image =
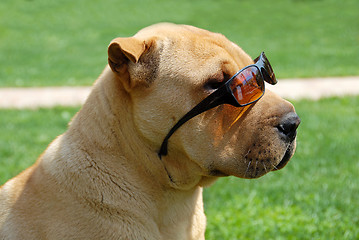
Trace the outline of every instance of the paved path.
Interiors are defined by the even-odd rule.
[[[354,77],[342,77],[320,78],[294,79],[286,79],[278,80],[278,82],[275,86],[270,85],[266,85],[267,88],[277,93],[284,98],[293,100],[304,99],[308,99],[317,100],[324,97],[336,96],[353,95],[359,95],[359,76]]]
[[[14,108],[18,109],[27,108],[50,107],[58,105],[65,106],[79,106],[85,101],[92,87],[45,87],[43,88],[0,88],[0,108]],[[268,89],[272,90],[284,98],[292,100],[296,100],[305,98],[317,100],[322,97],[352,95],[359,95],[359,77],[340,77],[336,78],[326,78],[304,79],[280,79],[277,85],[272,86],[266,85]]]

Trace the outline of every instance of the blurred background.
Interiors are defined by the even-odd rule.
[[[57,0],[0,0],[0,87],[77,86],[91,86],[107,63],[107,46],[114,37],[132,36],[143,27],[160,22],[169,22],[192,25],[215,32],[220,32],[239,45],[254,58],[264,51],[270,60],[278,78],[297,78],[359,76],[359,0],[256,0],[184,0],[180,1],[160,0]],[[257,180],[244,180],[231,177],[222,179],[205,191],[205,210],[208,218],[207,239],[359,239],[359,96],[344,96],[315,100],[297,100],[293,102],[302,121],[299,131],[297,153],[285,169],[271,173]],[[53,138],[65,131],[68,122],[80,107],[56,107],[47,109],[28,110],[0,109],[0,185],[32,164]]]
[[[0,4],[0,61],[1,65],[0,76],[0,86],[37,86],[60,85],[91,85],[107,62],[107,46],[113,38],[120,36],[131,36],[143,27],[160,22],[169,22],[193,25],[226,35],[229,39],[238,44],[254,58],[259,55],[261,51],[265,51],[275,67],[279,78],[327,76],[359,75],[358,63],[359,59],[359,4],[357,0],[278,0],[272,1],[260,0],[256,1],[242,0],[186,0],[180,1],[154,0],[91,0],[61,0],[57,1],[39,0],[2,0]]]

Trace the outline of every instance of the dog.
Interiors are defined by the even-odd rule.
[[[184,115],[244,67],[254,64],[253,60],[238,46],[222,35],[191,26],[162,23],[142,29],[132,37],[113,39],[108,48],[108,64],[95,83],[87,100],[71,121],[66,132],[55,139],[38,159],[35,164],[3,185],[0,190],[0,239],[205,239],[206,218],[203,210],[202,189],[223,176],[234,176],[242,178],[257,178],[269,172],[283,168],[294,153],[296,144],[296,130],[300,122],[292,104],[267,90],[255,103],[240,107],[229,104],[221,104],[193,117],[176,130],[168,141],[165,153],[158,154],[168,132]]]

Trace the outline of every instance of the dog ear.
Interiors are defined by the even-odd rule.
[[[125,89],[129,91],[140,83],[149,86],[153,80],[153,77],[158,67],[159,61],[158,62],[160,50],[157,49],[157,43],[158,39],[154,37],[144,40],[134,37],[129,37],[127,38],[115,38],[110,44],[108,48],[108,63],[112,70],[121,80]],[[131,64],[131,68],[129,68],[129,64]]]
[[[108,62],[113,72],[117,73],[119,75],[126,74],[128,61],[135,63],[137,63],[142,55],[146,49],[145,42],[136,38],[132,37],[126,38],[117,38],[113,40],[110,44],[108,48]]]

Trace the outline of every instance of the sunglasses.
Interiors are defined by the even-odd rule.
[[[206,111],[223,104],[229,104],[238,107],[243,107],[254,103],[260,99],[265,93],[265,86],[264,81],[265,81],[273,85],[277,83],[273,69],[263,51],[261,55],[254,60],[255,64],[247,66],[240,70],[232,77],[215,91],[204,99],[185,115],[174,125],[165,138],[162,143],[159,153],[158,152],[159,157],[166,155],[168,151],[167,148],[169,139],[172,135],[179,127],[192,118]]]

